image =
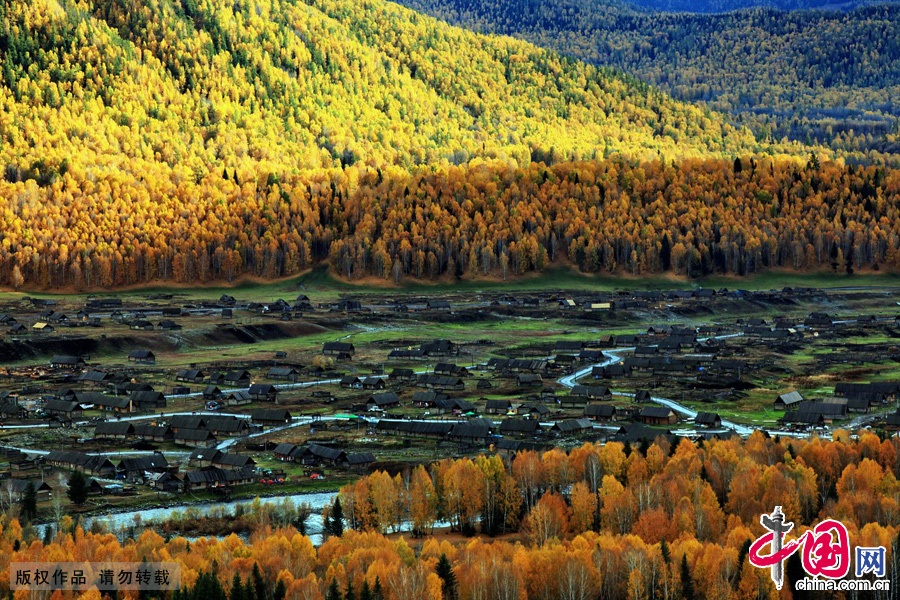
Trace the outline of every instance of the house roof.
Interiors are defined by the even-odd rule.
[[[270,384],[254,384],[250,386],[248,391],[250,395],[260,395],[264,394],[266,395],[277,394],[277,389],[274,385]]]
[[[420,374],[418,381],[419,384],[451,387],[457,387],[465,384],[462,379],[455,377],[430,374]]]
[[[361,453],[346,454],[346,462],[350,465],[357,465],[368,464],[372,463],[376,461],[374,454],[367,452]]]
[[[390,372],[390,377],[410,377],[415,375],[414,369],[404,368],[395,368]]]
[[[491,428],[487,425],[467,422],[465,423],[458,423],[454,425],[450,431],[449,436],[455,438],[478,439],[486,438],[491,432]]]
[[[174,415],[170,421],[170,426],[175,429],[200,429],[205,428],[206,422],[205,417],[192,415]]]
[[[292,416],[290,412],[284,409],[264,408],[259,408],[251,411],[251,420],[278,421],[287,421],[291,420]]]
[[[553,425],[553,429],[565,433],[578,431],[588,429],[592,429],[593,425],[590,420],[583,418],[578,419],[570,419],[557,422]]]
[[[207,467],[202,469],[187,472],[185,478],[186,481],[191,484],[214,483],[220,483],[225,484],[237,481],[248,480],[253,480],[253,468],[231,469],[223,469],[216,467]]]
[[[248,379],[252,376],[248,371],[244,370],[234,370],[229,372],[224,376],[225,381],[239,381],[243,379]]]
[[[77,365],[84,364],[84,360],[78,356],[64,355],[54,355],[50,361],[51,364],[72,365]]]
[[[796,411],[804,413],[814,413],[821,414],[828,417],[839,416],[846,416],[848,412],[848,405],[844,403],[805,401],[797,404]]]
[[[254,460],[250,457],[245,455],[226,453],[221,453],[213,458],[212,460],[214,464],[223,465],[234,467],[239,467],[252,466],[256,464]]]
[[[377,406],[379,406],[399,404],[400,400],[395,392],[385,392],[383,393],[373,394],[367,403],[373,403]]]
[[[130,397],[117,397],[96,393],[76,392],[76,400],[81,404],[93,404],[97,406],[101,406],[111,408],[128,408],[131,403]]]
[[[649,406],[643,408],[640,413],[640,417],[655,418],[667,418],[675,412],[671,408],[660,406]]]
[[[822,413],[802,412],[798,411],[786,412],[781,420],[785,423],[810,424],[820,424],[824,422],[824,417]]]
[[[804,399],[801,393],[797,391],[792,391],[787,393],[782,394],[777,398],[786,405],[795,404],[804,401]]]
[[[340,342],[326,342],[323,346],[323,350],[337,352],[349,352],[354,351],[354,346],[352,343]]]
[[[154,425],[150,423],[140,423],[135,426],[134,432],[136,436],[151,437],[164,437],[171,433],[172,433],[171,427],[163,425]]]
[[[525,373],[521,373],[517,375],[517,381],[520,382],[532,383],[535,382],[542,382],[543,380],[541,374]]]
[[[139,390],[135,391],[132,391],[129,397],[132,401],[138,404],[146,402],[156,402],[160,401],[165,402],[165,397],[161,392],[150,390]]]
[[[247,419],[232,416],[212,415],[206,418],[206,428],[211,431],[216,431],[230,433],[242,431],[247,428],[249,424]]]
[[[79,403],[74,401],[70,402],[62,400],[49,400],[44,407],[45,411],[64,412],[72,412],[79,409]]]
[[[273,451],[276,455],[282,455],[286,456],[291,454],[291,453],[296,447],[296,445],[288,442],[282,442],[277,444]]]
[[[249,403],[252,399],[250,391],[245,390],[235,390],[227,393],[225,397],[237,401],[245,401]]]
[[[721,420],[717,413],[709,412],[698,412],[694,419],[694,423],[697,424],[712,425]]]
[[[175,439],[189,441],[201,441],[214,440],[215,438],[211,432],[205,429],[181,429],[175,433]]]
[[[517,433],[523,434],[533,433],[539,430],[540,426],[537,420],[529,419],[504,419],[500,425],[500,434]]]
[[[94,436],[105,435],[126,435],[133,434],[135,430],[132,423],[125,421],[107,421],[96,424]]]
[[[587,404],[584,409],[584,416],[590,417],[609,418],[613,417],[616,413],[616,409],[613,405],[595,404]]]
[[[342,450],[330,447],[312,443],[307,446],[309,453],[318,458],[334,461],[340,461],[346,459],[346,453]]]
[[[118,466],[118,470],[123,470],[128,472],[143,471],[148,471],[156,469],[166,469],[170,466],[167,460],[162,453],[154,453],[154,454],[131,458],[126,458],[121,461]]]
[[[440,400],[444,400],[448,398],[447,394],[431,391],[419,391],[414,393],[412,399],[414,403],[433,404]]]
[[[572,395],[591,397],[604,397],[610,394],[609,387],[603,386],[575,385],[572,390]]]
[[[271,367],[267,373],[267,376],[271,378],[276,377],[286,377],[297,374],[297,370],[293,368],[287,367]]]
[[[10,489],[13,493],[21,494],[25,492],[30,480],[22,479],[17,479],[9,479],[4,483],[4,487],[8,485]],[[40,481],[33,481],[34,485],[35,491],[52,491],[52,489],[48,483]]]
[[[182,369],[177,371],[176,376],[177,378],[188,379],[195,379],[202,378],[205,374],[202,370],[192,369]]]

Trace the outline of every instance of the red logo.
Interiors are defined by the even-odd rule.
[[[771,515],[761,515],[760,522],[769,532],[756,540],[750,547],[749,558],[752,565],[762,568],[771,567],[772,579],[780,591],[784,577],[783,562],[795,552],[802,547],[802,565],[810,576],[820,576],[831,579],[838,579],[846,576],[850,567],[850,547],[847,529],[841,522],[829,519],[820,523],[795,540],[785,542],[785,536],[793,527],[793,523],[785,522],[780,506],[777,506]],[[767,545],[771,550],[763,556],[762,551]]]

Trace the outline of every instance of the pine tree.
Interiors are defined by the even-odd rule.
[[[71,502],[77,506],[81,506],[86,502],[88,494],[88,488],[86,479],[83,473],[79,471],[74,471],[70,477],[68,483],[67,496]]]
[[[245,594],[243,584],[239,573],[235,572],[232,583],[229,595],[229,600],[245,600]]]
[[[379,576],[376,576],[375,584],[372,591],[374,600],[385,600],[383,591]]]
[[[682,599],[687,600],[694,600],[695,596],[693,582],[690,573],[688,562],[685,554],[683,554],[681,564]]]
[[[450,600],[454,600],[457,596],[457,580],[451,564],[446,555],[442,553],[436,566],[435,573],[442,579],[442,585],[443,597]]]
[[[356,600],[355,591],[354,592],[352,581],[348,578],[347,584],[347,588],[344,595],[344,600]]]
[[[735,576],[733,584],[733,589],[737,590],[739,586],[744,562],[747,560],[751,543],[749,540],[746,539],[739,552]]]
[[[150,590],[141,585],[138,591],[138,600],[150,600],[151,595]],[[146,557],[142,557],[141,562],[142,563],[141,568],[143,570],[147,570],[146,565]]]
[[[273,600],[284,600],[286,593],[286,586],[282,578],[277,581],[277,582],[273,592]]]
[[[660,259],[660,263],[663,271],[668,271],[671,267],[671,240],[668,233],[661,240]]]
[[[668,546],[665,539],[663,539],[660,546],[661,556],[663,560],[666,565],[670,564],[671,558]]]
[[[802,600],[812,597],[814,593],[806,590],[796,589],[796,582],[806,577],[806,572],[802,564],[799,552],[796,552],[787,559],[785,566],[785,581],[784,585],[787,589],[794,590],[793,598],[796,600]]]
[[[327,600],[342,600],[342,596],[336,579],[332,579],[332,581],[329,587],[328,593],[326,597]]]
[[[332,506],[331,514],[326,528],[328,534],[337,537],[343,536],[343,513],[339,495],[336,497]]]
[[[28,481],[24,490],[21,502],[21,515],[25,521],[30,522],[34,520],[37,516],[37,498],[35,485],[32,481]]]
[[[373,600],[373,595],[370,587],[367,580],[364,579],[361,589],[359,600]]]
[[[267,593],[266,586],[259,568],[258,563],[255,563],[252,571],[252,581],[254,600],[267,600]]]

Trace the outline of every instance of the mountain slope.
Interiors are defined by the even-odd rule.
[[[760,7],[773,8],[780,10],[802,10],[815,9],[846,10],[867,4],[882,3],[877,0],[634,0],[636,4],[646,8],[662,11],[702,13],[718,13],[743,9]]]
[[[848,12],[826,11],[783,12],[765,9],[739,11],[718,15],[652,13],[622,3],[593,0],[496,0],[401,0],[405,5],[475,30],[516,36],[599,65],[615,66],[688,102],[704,102],[718,111],[733,113],[740,122],[752,125],[761,137],[819,140],[847,152],[871,149],[886,153],[900,152],[900,103],[900,35],[900,3],[865,7]]]
[[[516,41],[472,35],[380,0],[359,4],[345,0],[228,0],[154,0],[2,1],[4,65],[0,100],[4,108],[0,132],[5,138],[0,160],[11,169],[53,171],[67,158],[67,167],[109,165],[121,170],[174,170],[199,181],[210,169],[287,172],[357,163],[411,165],[446,161],[463,162],[476,155],[508,157],[522,163],[535,157],[586,158],[621,151],[635,156],[727,154],[753,147],[753,137],[730,127],[708,111],[677,102],[613,72],[596,69]]]

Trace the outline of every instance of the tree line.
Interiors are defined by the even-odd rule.
[[[695,277],[717,272],[745,275],[773,268],[851,273],[861,270],[896,270],[900,264],[900,173],[880,166],[862,167],[820,160],[814,155],[807,161],[758,157],[642,162],[621,159],[518,166],[502,161],[475,160],[463,166],[425,167],[417,169],[351,167],[326,173],[260,179],[230,169],[206,176],[201,186],[132,181],[114,174],[100,181],[82,181],[70,174],[43,188],[34,181],[0,183],[0,197],[7,198],[6,227],[0,247],[0,285],[86,289],[156,281],[200,283],[249,275],[266,278],[285,276],[327,262],[337,274],[351,280],[373,275],[386,279],[496,276],[511,277],[567,261],[586,273],[677,273]]]
[[[56,531],[40,536],[5,512],[0,518],[0,593],[7,594],[9,563],[51,560],[176,561],[182,566],[182,590],[161,594],[168,600],[471,600],[537,598],[560,600],[603,598],[722,600],[780,598],[767,571],[750,566],[747,555],[751,541],[764,533],[758,517],[780,504],[798,535],[824,518],[835,518],[847,525],[852,545],[887,547],[886,577],[895,580],[900,570],[900,483],[900,442],[864,432],[856,440],[838,430],[833,440],[768,438],[757,431],[748,440],[672,441],[664,437],[632,447],[618,443],[584,445],[569,451],[521,452],[509,461],[496,455],[444,460],[394,475],[376,471],[340,492],[338,524],[328,515],[325,541],[317,548],[295,528],[261,518],[248,537],[201,538],[163,537],[151,528],[131,535],[105,531],[100,520],[87,532],[63,515]],[[53,592],[51,600],[102,600],[100,592]],[[452,540],[433,535],[436,523],[445,521],[468,537]],[[788,585],[803,573],[798,559],[787,564]],[[14,591],[13,600],[33,599],[31,591]],[[122,591],[116,597],[143,600],[136,592]],[[390,533],[400,529],[417,540]]]

